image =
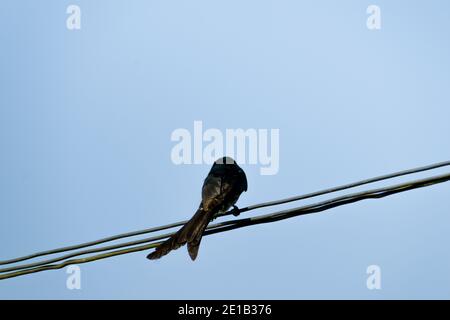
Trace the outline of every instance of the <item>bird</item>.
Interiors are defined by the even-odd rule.
[[[209,222],[215,218],[218,214],[226,212],[233,206],[233,215],[239,215],[239,208],[235,205],[241,194],[247,190],[247,180],[245,172],[240,168],[233,158],[229,157],[223,157],[218,159],[214,162],[210,171],[204,181],[202,189],[202,200],[197,210],[193,216],[186,224],[167,240],[162,243],[151,253],[146,258],[153,260],[158,259],[167,254],[171,251],[177,249],[186,244],[190,258],[194,261],[197,257],[201,240],[204,232]]]

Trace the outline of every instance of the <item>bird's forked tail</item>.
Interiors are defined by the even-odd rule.
[[[167,240],[162,243],[151,253],[146,258],[153,260],[158,259],[167,254],[171,251],[179,248],[187,243],[188,251],[192,260],[196,259],[203,233],[211,219],[213,214],[206,212],[200,207],[191,219],[178,231]]]

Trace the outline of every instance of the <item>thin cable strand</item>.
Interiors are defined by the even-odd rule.
[[[302,215],[324,211],[332,208],[348,204],[367,199],[378,199],[398,193],[406,191],[429,186],[445,182],[450,180],[450,173],[432,177],[395,185],[346,195],[313,204],[254,217],[227,221],[205,231],[205,235],[213,234],[264,223],[269,223],[286,219]],[[130,248],[109,252],[84,258],[68,260],[58,264],[51,264],[4,274],[0,274],[0,280],[6,279],[47,270],[60,269],[71,264],[80,264],[116,256],[150,249],[159,245],[162,241],[141,245]]]
[[[360,186],[393,178],[421,172],[431,170],[450,165],[450,161],[447,161],[397,172],[372,178],[319,191],[303,195],[263,203],[249,206],[239,209],[241,213],[260,208],[278,205],[315,197]],[[141,235],[164,230],[184,225],[188,220],[174,223],[158,227],[150,228],[137,231],[124,233],[109,237],[76,245],[68,246],[50,250],[43,251],[28,255],[12,259],[0,261],[0,265],[12,264],[23,261],[43,256],[48,255],[85,248],[125,238]],[[232,214],[232,211],[230,211],[217,216],[227,216]]]

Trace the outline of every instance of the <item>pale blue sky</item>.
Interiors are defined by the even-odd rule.
[[[237,204],[243,206],[317,190],[381,174],[450,159],[449,135],[450,40],[450,3],[443,1],[301,1],[288,0],[172,1],[41,1],[5,0],[0,13],[0,234],[2,259],[186,219],[192,215],[200,200],[200,189],[210,165],[174,165],[170,159],[172,131],[178,128],[193,129],[193,121],[202,120],[205,128],[280,128],[280,169],[276,176],[260,176],[259,166],[243,165],[250,187]],[[193,263],[183,248],[154,263],[147,260],[143,252],[82,265],[82,290],[66,290],[66,270],[50,271],[0,282],[0,298],[86,299],[101,298],[167,299],[228,298],[246,299],[351,298],[450,298],[450,218],[449,183],[373,201],[361,202],[322,213],[210,236],[203,240],[198,260]],[[82,9],[82,30],[66,30],[66,6],[77,3]],[[382,28],[378,32],[366,29],[366,7],[372,3],[381,6]],[[366,268],[375,263],[382,269],[382,290],[372,292],[366,288]]]

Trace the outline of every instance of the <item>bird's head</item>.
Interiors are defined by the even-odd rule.
[[[234,159],[230,157],[223,157],[218,159],[217,159],[214,164],[214,165],[219,164],[234,164],[236,163]]]

